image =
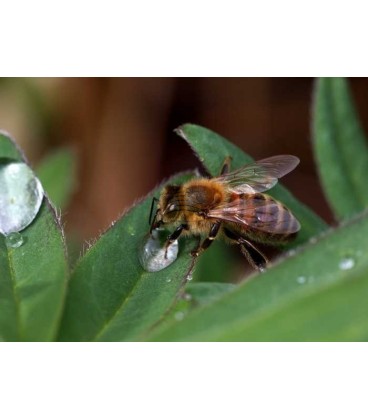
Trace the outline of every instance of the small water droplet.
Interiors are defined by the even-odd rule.
[[[184,300],[187,301],[191,301],[192,299],[192,295],[191,295],[187,293],[185,293],[183,297]]]
[[[185,315],[184,312],[176,312],[174,316],[175,318],[175,320],[180,321],[182,321],[183,320]]]
[[[298,276],[297,278],[297,282],[300,284],[305,284],[307,280],[308,279],[304,276]]]
[[[350,257],[345,257],[347,258],[343,258],[339,263],[339,268],[342,270],[348,270],[354,267],[355,265],[355,261],[354,259]]]
[[[13,233],[12,233],[6,237],[6,243],[8,247],[13,248],[19,248],[24,242],[24,240],[21,234],[17,232]]]
[[[173,280],[170,278],[169,278],[165,280],[167,281],[165,282],[169,283]]]
[[[291,257],[295,255],[296,253],[295,249],[292,249],[287,252],[287,256]]]
[[[186,280],[189,281],[191,281],[193,279],[193,275],[194,274],[190,273],[186,276]]]

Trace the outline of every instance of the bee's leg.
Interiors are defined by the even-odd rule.
[[[184,278],[182,286],[184,286],[187,280],[191,277],[195,264],[197,258],[200,254],[202,252],[210,246],[216,237],[219,231],[221,224],[220,222],[217,222],[212,225],[210,230],[209,235],[201,244],[199,240],[199,242],[198,246],[191,252],[192,260],[191,264]]]
[[[248,241],[244,240],[246,241],[240,244],[240,248],[242,253],[247,259],[251,266],[259,271],[264,271],[268,263],[268,261],[266,257],[252,244]]]
[[[226,174],[230,172],[230,167],[232,159],[232,157],[231,156],[227,156],[224,161],[220,174],[221,175],[222,175]]]
[[[216,237],[219,231],[221,224],[220,222],[215,222],[211,227],[208,237],[204,239],[204,240],[196,249],[191,252],[191,255],[195,258],[199,256],[199,254],[209,247],[212,243]]]
[[[169,235],[165,244],[165,258],[167,258],[167,252],[170,245],[176,240],[177,240],[183,231],[188,229],[188,225],[186,224],[181,224],[176,228],[174,232]]]
[[[249,241],[244,238],[240,235],[226,228],[225,227],[224,232],[228,238],[233,240],[239,244],[242,254],[245,256],[252,267],[260,271],[264,270],[268,263],[268,261],[264,254],[258,249]]]

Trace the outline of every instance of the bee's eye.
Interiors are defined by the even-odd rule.
[[[177,210],[177,205],[175,204],[170,204],[168,207],[168,211],[173,211]]]

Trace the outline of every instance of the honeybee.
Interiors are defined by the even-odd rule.
[[[205,239],[192,251],[193,261],[206,249],[210,246],[217,237],[221,237],[231,243],[239,245],[241,251],[253,268],[262,271],[266,266],[268,261],[264,254],[252,242],[264,243],[275,245],[284,243],[293,238],[300,229],[300,224],[291,212],[282,203],[263,193],[273,187],[279,179],[294,169],[299,164],[299,159],[291,155],[280,155],[253,162],[230,173],[231,157],[226,158],[219,176],[211,178],[202,178],[191,180],[181,185],[167,185],[163,190],[159,199],[153,199],[149,220],[150,224],[150,233],[163,225],[172,225],[176,229],[168,236],[165,246],[166,250],[182,234],[187,235],[191,234],[201,236],[206,235]],[[157,201],[156,211],[151,223],[155,200]]]

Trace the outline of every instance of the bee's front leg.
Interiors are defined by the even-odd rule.
[[[167,252],[170,245],[177,240],[183,231],[188,229],[188,225],[186,224],[182,224],[178,226],[173,233],[169,235],[165,244],[165,258],[167,258]]]
[[[210,230],[209,235],[203,242],[203,243],[199,245],[196,249],[191,252],[191,255],[195,258],[199,256],[199,254],[209,247],[212,243],[216,237],[219,231],[221,224],[220,222],[217,222],[212,225]]]

